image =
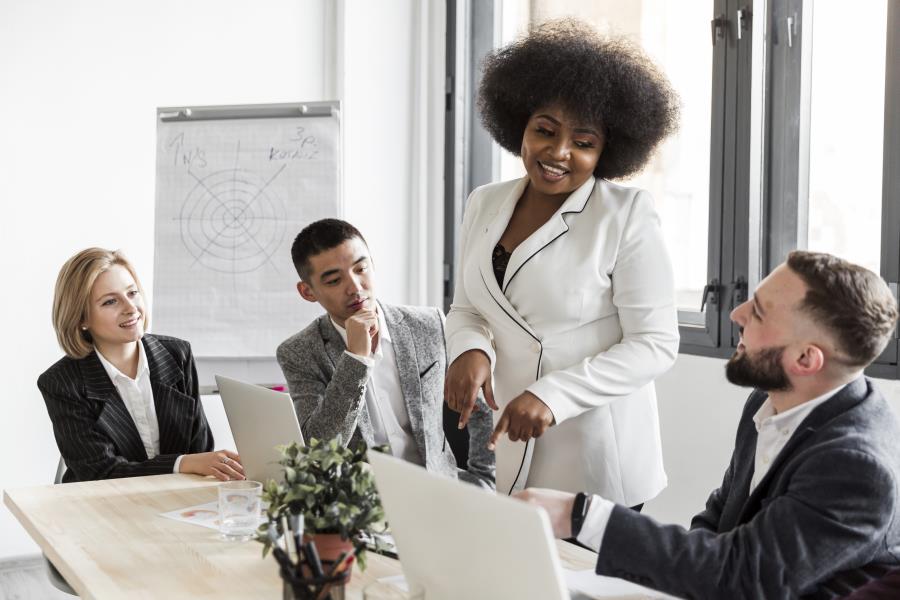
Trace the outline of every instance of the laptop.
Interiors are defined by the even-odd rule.
[[[282,467],[277,463],[281,456],[276,446],[298,442],[301,446],[304,442],[292,400],[289,394],[268,389],[264,387],[243,382],[216,374],[215,378],[224,408],[247,479],[265,483],[268,479],[282,480]]]
[[[422,586],[428,599],[497,598],[539,598],[543,600],[566,600],[570,598],[549,519],[543,510],[520,501],[446,478],[430,474],[422,468],[371,450],[368,456],[407,581]]]

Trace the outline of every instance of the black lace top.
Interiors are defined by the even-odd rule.
[[[498,242],[493,251],[492,256],[492,263],[493,269],[498,285],[502,291],[504,276],[512,253],[506,251],[504,247]]]

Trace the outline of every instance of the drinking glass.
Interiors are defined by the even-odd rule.
[[[222,483],[218,486],[219,531],[222,538],[229,541],[246,541],[252,538],[259,524],[261,509],[261,498],[262,484],[257,481],[230,481]]]

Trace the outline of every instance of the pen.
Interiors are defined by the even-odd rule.
[[[337,583],[330,581],[324,585],[322,590],[315,600],[327,600],[332,597],[330,593],[332,587]],[[351,566],[355,557],[351,555],[347,559],[343,561],[346,567],[337,573],[335,573],[336,568],[333,568],[326,579],[330,579],[334,576],[338,576]],[[344,553],[345,554],[349,554],[349,551]]]
[[[293,568],[293,564],[287,555],[277,542],[275,527],[271,524],[267,531],[268,536],[271,542],[272,542],[273,554],[282,569],[290,572]]]
[[[288,556],[286,552],[278,546],[273,547],[273,554],[280,566],[283,571],[290,573],[294,570],[294,566],[291,560]]]
[[[280,522],[284,540],[284,547],[289,557],[293,557],[296,554],[297,550],[293,543],[292,533],[289,529],[288,519],[284,514],[280,518]]]
[[[357,554],[363,546],[358,546],[352,551],[345,551],[334,564],[326,577],[327,580],[332,580],[337,578],[343,573],[351,568]],[[319,600],[331,598],[330,592],[331,588],[335,585],[335,581],[329,581],[324,587],[317,600]]]
[[[302,545],[302,539],[304,531],[304,516],[301,514],[290,514],[288,518],[295,550],[299,560],[299,556]]]
[[[311,540],[303,546],[304,552],[316,578],[320,578],[324,577],[324,574],[318,553],[314,541]]]
[[[340,569],[336,570],[336,573],[333,569],[333,574],[328,577],[335,577],[339,576],[346,571],[350,570],[355,559],[355,556],[349,556],[343,563]]]
[[[345,560],[351,553],[352,551],[348,550],[343,552],[332,565],[332,567],[327,576],[329,578],[338,573],[341,565]]]
[[[340,573],[344,570],[343,563],[347,563],[348,568],[356,556],[365,546],[364,544],[360,544],[351,551],[349,550],[342,553],[334,564],[328,575],[329,578]]]

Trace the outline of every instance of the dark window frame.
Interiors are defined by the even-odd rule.
[[[681,341],[680,353],[711,357],[729,358],[737,345],[738,331],[729,318],[732,309],[746,299],[748,283],[748,255],[750,241],[749,208],[751,104],[750,85],[752,75],[753,3],[749,0],[715,0],[711,17],[711,41],[714,45],[712,84],[711,90],[713,111],[711,124],[708,280],[705,317],[705,326],[702,330],[685,322],[683,311],[679,311]]]
[[[803,53],[803,23],[809,0],[755,0],[761,19],[753,19],[754,0],[714,0],[711,21],[713,52],[708,263],[708,289],[705,311],[679,311],[680,353],[723,358],[732,356],[740,334],[730,319],[730,311],[747,297],[748,289],[780,263],[790,250],[806,243],[806,209],[802,175],[808,163],[803,137],[808,135],[808,121],[804,124],[805,81],[801,77],[810,56]],[[447,63],[448,85],[445,167],[445,220],[444,309],[448,310],[452,297],[456,243],[466,197],[476,186],[491,182],[497,158],[491,141],[475,116],[475,97],[481,60],[495,45],[497,0],[447,0]],[[900,162],[900,103],[889,101],[900,96],[900,3],[889,2],[885,99],[884,172],[882,212],[881,274],[897,296],[900,278],[900,170],[892,167]],[[761,163],[751,182],[751,116],[753,60],[762,62]],[[900,339],[896,332],[891,344],[866,374],[900,380]],[[764,51],[755,58],[753,54],[754,22],[766,22],[767,40],[757,42]],[[790,48],[787,43],[786,18],[793,17]],[[751,184],[763,190],[758,199],[751,196]],[[464,114],[460,114],[459,96],[465,97]],[[463,131],[461,144],[455,131]],[[801,123],[800,127],[786,127],[790,123]],[[761,256],[750,257],[751,248]]]

